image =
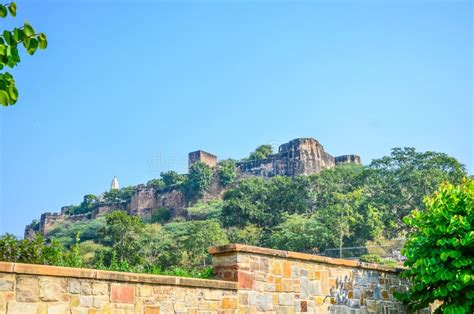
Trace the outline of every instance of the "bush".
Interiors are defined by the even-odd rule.
[[[172,216],[171,211],[170,209],[163,207],[159,208],[152,211],[151,218],[151,223],[158,223],[162,224],[170,220],[171,216]]]
[[[150,180],[147,182],[147,186],[150,186],[158,189],[166,186],[164,180],[161,178],[157,178],[155,179]]]
[[[409,293],[398,296],[415,310],[427,307],[436,300],[443,301],[439,309],[446,313],[474,313],[474,179],[464,179],[460,185],[456,186],[447,183],[442,185],[436,193],[430,198],[425,198],[425,211],[414,210],[404,221],[413,228],[401,253],[406,256],[405,266],[410,268],[401,274],[412,282]]]
[[[229,160],[224,160],[218,164],[218,171],[219,181],[221,185],[225,187],[234,182],[235,179],[237,175],[237,171],[236,164],[233,160],[227,159]]]
[[[370,263],[378,263],[380,264],[382,260],[380,256],[377,254],[366,254],[359,257],[360,261]]]
[[[211,185],[213,177],[213,173],[211,168],[203,162],[198,161],[194,163],[191,167],[187,180],[185,184],[185,192],[188,197],[192,198],[201,196],[204,191]]]
[[[219,200],[213,200],[206,203],[201,202],[197,202],[194,206],[187,208],[187,211],[190,215],[192,220],[218,219],[220,218],[222,211],[223,201]]]
[[[169,186],[178,185],[184,183],[186,178],[185,176],[177,173],[178,172],[173,171],[170,171],[166,172],[161,172],[160,175],[164,183],[164,186],[169,187]]]
[[[248,160],[255,160],[264,159],[268,157],[269,155],[273,153],[273,149],[271,145],[260,145],[260,146],[256,148],[254,152],[253,152],[249,155]]]
[[[127,202],[131,200],[134,191],[134,187],[133,186],[129,186],[118,190],[112,190],[104,193],[104,194],[103,198],[106,203],[118,203]]]

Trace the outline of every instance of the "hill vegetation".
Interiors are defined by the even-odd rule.
[[[220,178],[228,187],[222,199],[205,203],[199,202],[191,208],[187,208],[189,220],[179,217],[172,219],[167,208],[158,208],[153,211],[151,221],[145,221],[116,210],[103,218],[77,223],[57,226],[45,239],[38,237],[32,241],[16,239],[8,234],[0,238],[0,260],[75,265],[129,271],[204,276],[210,275],[208,268],[210,263],[207,247],[234,242],[280,249],[320,254],[329,248],[338,249],[348,246],[363,246],[369,243],[380,244],[387,240],[406,236],[410,229],[402,220],[415,209],[427,210],[422,198],[433,193],[443,181],[458,185],[467,174],[463,166],[453,158],[441,153],[416,151],[412,148],[396,148],[387,156],[375,160],[368,166],[350,164],[337,166],[314,175],[291,178],[279,176],[268,179],[257,177],[242,178],[236,181],[235,168],[230,160],[218,169]],[[180,185],[193,195],[199,195],[209,186],[212,175],[204,164],[196,163],[187,177],[170,172],[148,183],[159,186]],[[95,197],[87,196],[74,212],[85,212],[96,201]],[[111,203],[129,196],[130,190],[126,188],[107,196]],[[377,258],[369,255],[371,260]]]

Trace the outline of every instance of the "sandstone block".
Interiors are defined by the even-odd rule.
[[[13,302],[9,302],[7,305],[7,314],[21,314],[30,313],[34,314],[38,312],[38,304],[19,303]]]
[[[221,303],[222,309],[236,309],[238,304],[237,299],[237,298],[226,297],[222,299],[222,305]]]
[[[92,282],[88,281],[82,281],[81,284],[81,294],[86,295],[92,295]]]
[[[0,279],[0,291],[8,291],[13,290],[14,284],[15,283],[11,280],[6,280]]]
[[[56,304],[52,305],[48,305],[48,314],[69,314],[70,312],[68,304]]]
[[[257,307],[258,311],[272,311],[273,309],[273,300],[271,296],[271,295],[266,294],[262,294],[257,296]]]
[[[39,284],[40,290],[40,294],[39,296],[42,301],[47,301],[45,302],[54,301],[60,301],[61,281],[59,278],[44,277],[40,277]]]
[[[29,276],[18,276],[17,280],[16,291],[16,297],[17,301],[22,302],[37,302],[39,299],[39,281],[37,277]]]
[[[239,293],[238,297],[239,299],[239,305],[248,305],[249,301],[248,293]]]
[[[160,314],[160,308],[157,306],[145,306],[144,310],[144,314]]]
[[[79,294],[81,290],[81,284],[79,280],[75,279],[71,279],[70,281],[69,279],[69,292],[72,294]]]
[[[108,283],[102,282],[93,282],[92,285],[92,294],[95,295],[108,295],[109,293]]]
[[[278,303],[279,305],[283,305],[290,306],[294,304],[294,297],[292,294],[284,293],[280,293],[278,296]]]
[[[85,307],[92,307],[93,305],[93,297],[91,296],[86,296],[81,295],[80,298],[80,306]]]
[[[75,308],[79,306],[80,302],[80,300],[79,296],[74,295],[70,297],[70,306],[71,308]]]
[[[111,301],[119,303],[134,303],[135,299],[135,287],[133,286],[128,285],[112,284],[111,287]]]

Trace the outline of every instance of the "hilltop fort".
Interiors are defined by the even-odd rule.
[[[158,188],[152,185],[141,184],[134,187],[130,200],[111,203],[99,200],[90,213],[82,214],[70,214],[70,206],[63,206],[60,213],[52,213],[48,212],[41,215],[39,222],[34,221],[25,227],[25,237],[30,237],[35,233],[48,234],[57,223],[82,221],[96,218],[116,210],[124,211],[131,215],[139,216],[146,219],[150,217],[153,210],[162,207],[170,209],[174,217],[179,216],[187,217],[186,208],[192,205],[192,201],[186,198],[185,194],[179,187],[173,186],[162,188]],[[258,176],[269,178],[275,176],[288,176],[292,177],[317,173],[325,169],[329,169],[339,164],[350,163],[361,164],[359,155],[344,155],[335,157],[325,151],[322,145],[315,138],[297,138],[279,146],[278,152],[269,155],[263,159],[236,161],[236,166],[239,177]],[[189,168],[198,161],[207,165],[216,172],[219,161],[217,156],[201,150],[188,153],[188,164]],[[213,180],[212,184],[200,198],[201,202],[221,198],[225,189],[217,180]],[[114,177],[112,182],[111,189],[118,189],[118,180]]]

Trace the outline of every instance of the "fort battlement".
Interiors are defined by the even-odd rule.
[[[360,164],[362,159],[357,155],[346,155],[335,157],[325,151],[323,146],[314,138],[298,138],[290,141],[279,146],[277,153],[269,155],[266,159],[248,160],[237,162],[237,167],[241,175],[272,177],[277,175],[288,176],[308,175],[318,173],[323,170],[332,168],[338,164],[349,163]],[[217,162],[217,156],[203,151],[197,151],[189,154],[189,164],[190,166],[197,161],[201,161],[214,168]]]

